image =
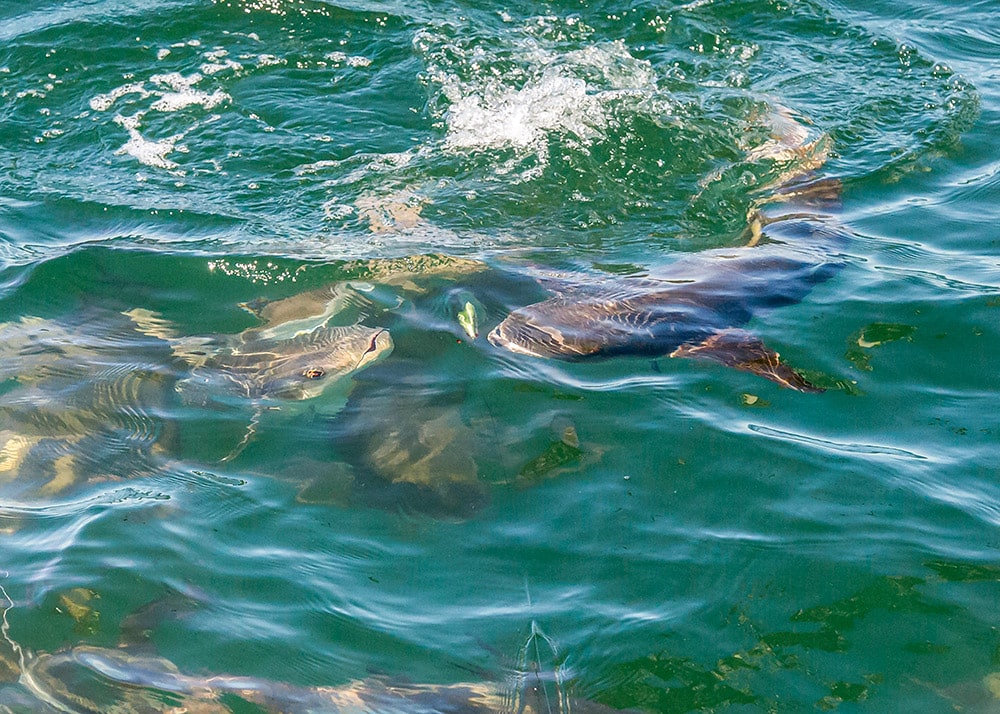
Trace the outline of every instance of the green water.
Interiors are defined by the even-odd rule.
[[[592,703],[636,711],[1000,711],[1000,425],[996,355],[1000,349],[1000,156],[1000,38],[996,3],[731,0],[513,3],[278,0],[109,0],[0,3],[0,582],[8,604],[0,651],[0,711],[164,711],[181,696],[162,673],[255,677],[262,691],[349,687],[352,682],[481,683],[499,692],[523,692],[516,675],[539,664],[583,712]],[[810,210],[848,239],[836,249],[839,271],[795,304],[756,315],[746,326],[826,392],[806,395],[712,362],[639,356],[567,363],[511,353],[485,339],[510,310],[545,298],[552,285],[629,280],[694,253],[743,244],[748,215],[785,182],[787,165],[754,155],[778,106],[814,140],[830,142],[825,163],[797,177],[841,181],[840,199]],[[162,338],[137,331],[123,311],[154,310],[178,336],[234,336],[259,323],[242,305],[365,278],[351,261],[425,254],[460,256],[486,265],[475,274],[364,284],[376,306],[364,319],[391,332],[394,351],[309,401],[260,401],[212,386],[188,398],[192,369]],[[160,677],[134,669],[131,685],[90,664],[88,681],[31,679],[32,664],[82,645],[140,651],[156,661]],[[410,482],[390,484],[377,454],[406,449]],[[217,689],[218,711],[262,711],[251,696]],[[471,340],[454,317],[466,298],[476,302],[481,334]]]

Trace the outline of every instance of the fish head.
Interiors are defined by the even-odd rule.
[[[516,353],[539,357],[552,357],[566,359],[578,358],[599,353],[604,346],[599,331],[594,330],[585,315],[579,315],[572,309],[563,312],[552,300],[515,310],[487,335],[490,343]]]
[[[266,396],[289,401],[297,401],[315,398],[341,379],[370,365],[389,354],[393,348],[393,342],[388,330],[357,325],[346,327],[324,327],[272,346],[269,351],[276,356],[261,376],[260,392]]]

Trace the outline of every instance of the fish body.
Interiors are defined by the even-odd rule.
[[[387,329],[356,323],[345,325],[332,324],[348,303],[364,302],[352,298],[359,294],[351,287],[332,287],[271,303],[262,302],[246,307],[262,319],[262,324],[239,333],[208,336],[180,336],[173,325],[155,313],[144,309],[134,309],[126,312],[140,333],[168,342],[177,361],[187,365],[188,374],[177,382],[176,390],[186,404],[197,407],[237,407],[252,406],[254,410],[241,439],[221,460],[228,461],[238,456],[255,436],[261,414],[281,403],[295,403],[316,398],[336,386],[343,387],[334,400],[337,410],[341,407],[351,384],[347,378],[393,351],[393,341]]]
[[[140,308],[126,312],[141,333],[168,341],[175,356],[189,365],[192,376],[179,384],[179,391],[194,394],[215,392],[255,400],[272,398],[294,402],[319,396],[327,387],[389,354],[394,346],[388,330],[363,324],[364,319],[401,307],[403,295],[424,293],[429,283],[484,271],[486,266],[482,262],[450,256],[428,254],[400,258],[351,261],[338,266],[347,279],[278,300],[261,299],[241,304],[262,322],[236,335],[184,336],[157,314]],[[474,330],[474,306],[465,308],[463,330]]]
[[[178,375],[159,362],[157,354],[136,343],[134,330],[116,313],[92,309],[55,319],[28,317],[0,325],[0,471],[0,484],[7,498],[23,495],[53,497],[82,482],[115,479],[145,473],[151,464],[149,459],[169,438],[170,428],[159,416]]]
[[[453,392],[422,381],[419,370],[422,360],[403,357],[378,367],[363,376],[332,428],[338,451],[350,466],[352,476],[351,499],[367,505],[427,514],[443,518],[469,518],[489,503],[489,489],[480,478],[477,456],[480,447],[477,435],[463,415],[464,391]]]

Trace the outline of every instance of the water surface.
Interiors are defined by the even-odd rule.
[[[178,697],[166,672],[254,677],[264,689],[346,687],[359,680],[447,685],[475,681],[501,692],[524,691],[517,672],[553,667],[552,687],[583,701],[642,711],[994,711],[1000,659],[997,631],[1000,422],[996,410],[1000,301],[1000,161],[993,141],[1000,124],[1000,41],[994,4],[735,0],[514,3],[275,0],[0,3],[0,512],[6,613],[0,705],[12,711],[100,710],[133,695],[92,658],[84,683],[30,685],[32,664],[86,646],[151,654],[159,673],[131,670],[148,710],[162,711]],[[485,340],[510,309],[544,299],[552,287],[634,280],[701,252],[745,244],[747,221],[797,166],[760,155],[777,109],[829,149],[823,165],[798,177],[840,181],[840,200],[806,208],[849,239],[837,248],[838,272],[795,304],[758,315],[746,326],[827,392],[805,395],[715,363],[641,356],[566,363],[511,354]],[[260,322],[245,307],[351,281],[363,288],[337,319],[389,329],[394,350],[314,400],[264,401],[215,387],[191,391],[192,364],[122,313],[139,308],[156,314],[178,336],[231,340]],[[353,262],[430,253],[478,261],[483,270],[384,281]],[[466,299],[477,301],[481,334],[472,340],[455,318]],[[217,690],[224,711],[255,711],[252,697]],[[574,452],[558,446],[567,427],[580,439]]]

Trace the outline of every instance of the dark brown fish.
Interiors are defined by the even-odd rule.
[[[643,277],[599,281],[514,311],[487,336],[492,344],[520,354],[569,360],[624,355],[694,357],[710,359],[757,375],[802,392],[823,392],[781,361],[778,354],[741,328],[757,313],[798,302],[816,285],[830,278],[844,263],[833,251],[843,240],[844,234],[820,221],[796,218],[772,222],[762,243],[751,247],[704,251]]]

